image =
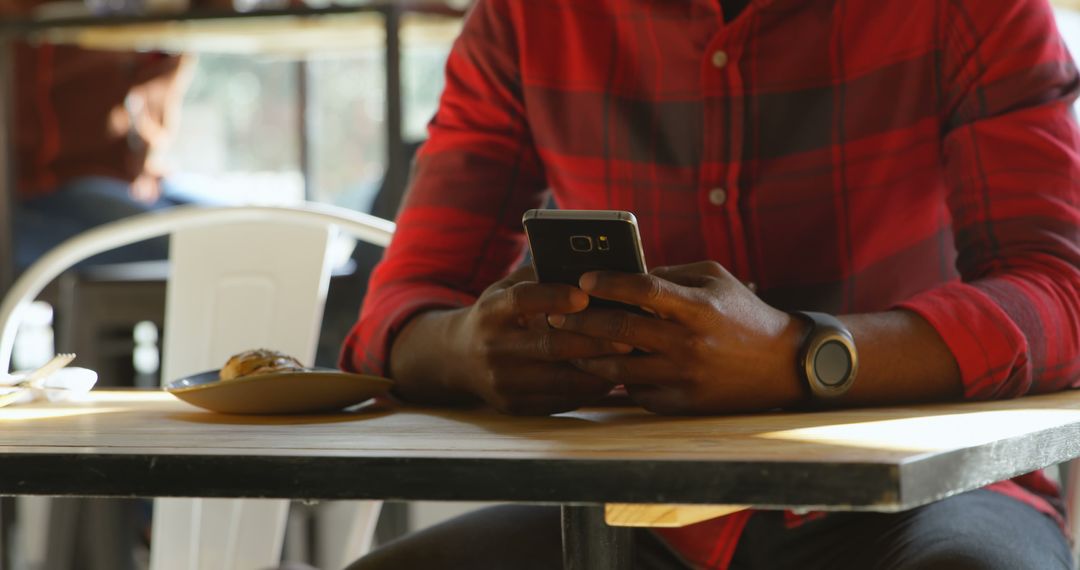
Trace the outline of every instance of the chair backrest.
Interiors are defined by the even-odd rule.
[[[263,348],[279,350],[295,357],[306,365],[312,365],[331,269],[329,245],[336,233],[335,228],[276,221],[244,223],[185,229],[170,236],[170,278],[168,282],[164,325],[162,378],[164,382],[222,366],[229,356],[246,349]]]
[[[52,279],[83,259],[123,245],[167,234],[172,235],[162,378],[167,380],[220,366],[229,354],[261,346],[286,351],[311,365],[330,273],[328,246],[335,232],[342,231],[377,245],[387,245],[394,230],[394,223],[342,208],[318,204],[307,204],[297,207],[233,207],[219,208],[181,207],[158,213],[145,214],[106,224],[75,237],[54,248],[25,271],[0,302],[0,370],[7,370],[21,313]]]
[[[1065,496],[1067,534],[1071,547],[1074,566],[1080,564],[1080,520],[1077,519],[1080,515],[1080,459],[1074,459],[1058,465],[1060,478]]]

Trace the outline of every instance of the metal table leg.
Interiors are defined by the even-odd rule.
[[[384,9],[385,27],[386,120],[386,142],[387,154],[386,179],[383,187],[400,197],[404,190],[408,176],[409,165],[403,140],[404,120],[404,108],[401,66],[402,66],[402,50],[400,32],[402,20],[401,7],[396,3],[391,3]],[[397,203],[401,200],[397,199],[391,203]]]
[[[613,527],[606,524],[603,506],[577,506],[563,505],[562,510],[563,564],[564,570],[630,570],[633,551],[633,540],[632,529],[621,527]]]
[[[294,64],[296,76],[298,151],[298,159],[303,180],[303,194],[305,200],[314,200],[317,186],[312,143],[317,135],[314,128],[314,110],[310,67],[307,59],[301,59]]]
[[[13,542],[12,537],[15,522],[14,518],[14,511],[15,501],[14,497],[0,497],[0,538],[0,570],[11,570],[14,564],[12,548]]]
[[[12,217],[16,188],[14,141],[14,106],[15,88],[13,39],[6,35],[0,35],[0,294],[5,293],[12,283],[15,270]]]
[[[15,79],[14,74],[14,51],[13,38],[8,35],[0,35],[0,295],[5,294],[13,282],[15,269],[14,244],[13,211],[16,189],[14,141],[15,131],[13,120],[14,116]],[[0,499],[2,506],[0,510],[0,570],[7,570],[12,567],[12,527],[14,519],[15,503],[12,498],[7,497]],[[8,370],[0,370],[5,374]]]

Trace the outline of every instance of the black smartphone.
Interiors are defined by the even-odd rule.
[[[646,266],[636,219],[632,213],[625,211],[597,210],[546,210],[532,209],[523,214],[523,223],[528,239],[534,268],[539,282],[568,284],[576,287],[582,274],[595,270],[646,273]],[[640,311],[637,307],[597,300],[596,304],[622,307]]]

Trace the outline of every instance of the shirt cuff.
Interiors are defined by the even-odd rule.
[[[965,398],[975,400],[998,399],[1022,396],[1030,389],[1032,380],[1028,359],[1028,344],[1022,332],[1003,309],[987,294],[975,286],[960,282],[952,282],[920,294],[900,304],[896,308],[912,311],[927,321],[937,332],[949,348],[958,363],[962,378]]]
[[[350,332],[344,343],[340,361],[341,368],[345,370],[388,377],[388,370],[390,350],[396,336],[412,317],[427,310],[460,308],[472,304],[476,297],[449,288],[432,285],[409,285],[366,300],[358,322]]]

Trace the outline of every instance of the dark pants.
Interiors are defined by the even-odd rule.
[[[167,181],[162,181],[163,194],[155,203],[143,203],[131,197],[129,185],[124,181],[103,177],[85,177],[72,180],[56,189],[53,193],[15,205],[13,214],[16,267],[21,270],[63,241],[85,231],[109,222],[139,214],[188,203],[189,199]],[[82,265],[166,259],[168,253],[167,238],[163,237],[134,244],[98,255]]]
[[[1054,521],[1025,505],[991,491],[974,491],[900,514],[836,513],[787,530],[781,512],[758,512],[752,517],[738,547],[732,570],[885,570],[908,569],[931,570],[1053,570],[1074,568],[1066,539]],[[477,511],[396,541],[351,565],[349,570],[416,569],[557,569],[561,567],[560,515],[556,507],[503,506]],[[635,570],[682,570],[688,568],[647,530],[635,530]]]

